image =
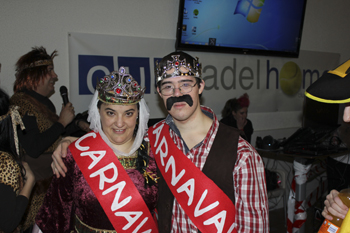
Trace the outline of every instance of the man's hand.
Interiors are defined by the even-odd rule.
[[[60,115],[58,121],[60,123],[65,127],[74,119],[75,113],[73,105],[70,102],[65,105],[62,104],[62,107]]]
[[[67,169],[62,159],[66,157],[67,153],[68,146],[74,141],[78,138],[75,137],[65,137],[65,138],[61,140],[61,141],[54,152],[53,153],[52,157],[53,159],[53,163],[52,161],[51,165],[53,172],[56,176],[58,178],[59,178],[61,174],[64,178],[67,171]]]
[[[323,212],[322,210],[322,214],[326,219],[331,220],[333,219],[331,215],[329,214],[331,214],[337,217],[344,219],[349,209],[348,208],[346,205],[344,205],[340,198],[338,196],[339,192],[335,190],[332,190],[327,196],[325,201],[324,202],[325,206]]]

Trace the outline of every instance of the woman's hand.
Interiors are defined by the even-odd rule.
[[[53,153],[52,157],[53,159],[53,163],[52,161],[51,166],[53,173],[57,176],[55,177],[59,178],[61,174],[64,178],[67,171],[67,169],[62,159],[66,157],[67,153],[68,146],[74,141],[78,138],[72,137],[67,137],[61,140],[61,141]]]
[[[25,181],[27,182],[31,182],[35,181],[35,177],[34,174],[29,166],[27,162],[22,161],[22,164],[26,172],[25,173]]]
[[[22,189],[19,194],[20,195],[27,197],[29,199],[31,192],[35,184],[35,177],[32,171],[27,162],[22,161],[22,164],[25,171],[25,178],[24,176],[25,181],[24,181],[25,183]]]
[[[337,217],[344,219],[349,209],[348,208],[346,205],[344,205],[340,198],[338,196],[339,192],[335,190],[332,190],[327,196],[325,201],[324,202],[325,206],[323,212],[322,210],[322,214],[326,219],[331,220],[333,219],[331,215],[329,214],[331,214]]]

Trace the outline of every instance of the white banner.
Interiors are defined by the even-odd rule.
[[[339,65],[339,54],[319,52],[301,51],[299,58],[287,58],[215,53],[187,52],[193,56],[197,56],[202,64],[203,76],[206,86],[202,96],[202,104],[210,107],[221,119],[221,111],[228,99],[238,97],[244,93],[248,93],[251,102],[249,113],[301,111],[303,104],[305,89],[326,71]],[[69,44],[70,84],[69,95],[77,113],[87,110],[95,87],[97,78],[100,78],[114,70],[118,70],[120,66],[124,66],[127,70],[142,87],[146,87],[145,99],[151,111],[151,118],[165,117],[166,113],[164,106],[156,92],[154,72],[154,61],[174,51],[175,40],[123,36],[77,33],[69,33],[68,39]]]

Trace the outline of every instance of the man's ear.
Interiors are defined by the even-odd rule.
[[[162,95],[159,89],[159,86],[157,84],[157,91],[160,97],[162,97]]]
[[[201,79],[201,81],[198,86],[199,86],[199,94],[202,94],[203,91],[205,86],[205,81]]]

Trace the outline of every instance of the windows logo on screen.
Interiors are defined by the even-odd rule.
[[[240,14],[246,17],[247,21],[254,23],[258,21],[264,4],[265,0],[239,0],[236,7],[234,14]]]

